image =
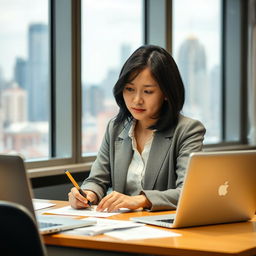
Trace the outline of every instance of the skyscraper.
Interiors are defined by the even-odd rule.
[[[84,95],[83,99],[84,105],[84,112],[88,112],[94,117],[95,117],[101,112],[104,110],[104,93],[101,87],[96,85],[93,85],[91,86],[85,90],[84,91]]]
[[[25,90],[19,87],[17,83],[12,83],[9,88],[3,90],[2,95],[2,105],[4,116],[3,121],[5,126],[7,126],[13,123],[19,123],[26,122],[27,120],[27,94]]]
[[[204,47],[197,38],[191,36],[181,44],[180,48],[178,52],[177,63],[179,67],[184,84],[186,92],[186,99],[184,108],[185,112],[190,112],[188,114],[201,119],[204,119],[205,108],[207,103],[208,88],[207,73],[206,60],[206,56]]]
[[[23,59],[18,57],[16,60],[14,71],[14,79],[18,84],[20,87],[27,90],[27,61]]]
[[[123,65],[131,54],[131,46],[127,44],[122,44],[120,50],[120,57],[119,66],[118,66],[115,68],[109,68],[107,72],[107,74],[105,78],[102,82],[100,86],[104,89],[104,95],[106,99],[110,100],[114,100],[113,95],[113,88],[117,81],[119,76],[120,70]]]
[[[28,43],[28,93],[29,121],[47,121],[49,117],[49,57],[48,26],[44,24],[32,24],[29,26]]]

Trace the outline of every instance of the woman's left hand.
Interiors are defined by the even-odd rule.
[[[111,212],[119,210],[117,209],[123,208],[127,208],[133,210],[140,208],[150,208],[151,204],[148,200],[145,195],[130,196],[114,191],[113,192],[109,194],[102,199],[98,205],[97,210],[98,211],[104,211],[106,208],[108,212]]]

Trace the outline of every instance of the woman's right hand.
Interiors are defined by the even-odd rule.
[[[77,189],[78,188],[73,187],[69,193],[68,192],[69,202],[72,208],[78,209],[90,207],[90,206],[88,203],[88,201],[95,204],[97,201],[97,196],[93,191],[87,190],[82,190],[86,193],[87,197],[88,198],[83,197],[79,192]]]

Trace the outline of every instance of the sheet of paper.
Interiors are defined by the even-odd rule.
[[[170,237],[174,237],[181,236],[181,235],[171,231],[159,229],[151,227],[145,226],[141,226],[143,227],[137,227],[129,229],[122,230],[118,230],[105,233],[107,235],[118,239],[127,240],[146,239],[155,238]]]
[[[65,206],[65,207],[49,210],[48,210],[43,213],[48,213],[64,215],[70,215],[81,216],[100,217],[108,217],[119,214],[125,212],[129,211],[131,210],[124,208],[125,209],[121,209],[117,212],[113,212],[109,213],[105,211],[104,212],[100,212],[96,211],[96,206],[93,206],[89,208],[81,209],[74,209],[70,206]]]
[[[55,205],[57,204],[45,202],[41,202],[34,200],[33,199],[33,204],[34,210],[38,210],[51,207]]]
[[[144,226],[145,224],[128,221],[114,220],[99,218],[92,217],[88,217],[87,220],[93,220],[97,222],[95,225],[90,226],[67,231],[64,233],[69,234],[82,235],[91,236],[105,233],[106,232],[116,230],[138,227],[139,226]]]

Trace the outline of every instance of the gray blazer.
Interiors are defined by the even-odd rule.
[[[151,210],[166,210],[175,209],[178,201],[185,174],[188,159],[190,152],[200,151],[202,147],[205,130],[204,126],[200,122],[184,116],[180,115],[178,123],[175,127],[164,132],[156,132],[152,144],[145,172],[144,181],[144,185],[142,193],[148,198],[152,205]],[[124,193],[126,184],[127,171],[133,155],[131,139],[128,134],[131,124],[127,122],[122,125],[114,125],[114,118],[108,124],[104,138],[96,159],[92,167],[89,177],[83,183],[81,188],[94,191],[100,200],[104,197],[109,187],[112,187],[114,191]]]

